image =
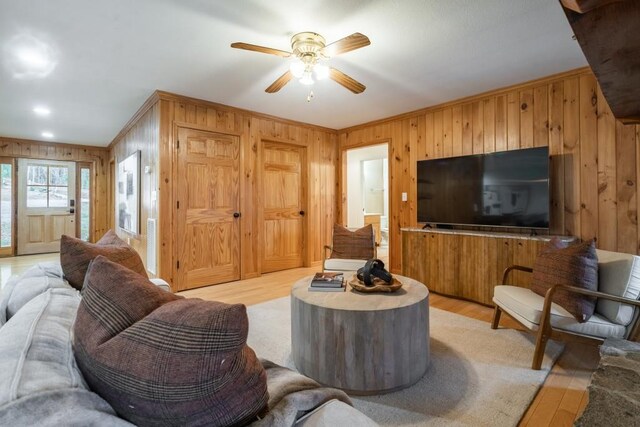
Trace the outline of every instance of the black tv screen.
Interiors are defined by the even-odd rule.
[[[534,148],[474,155],[419,161],[417,167],[417,208],[418,222],[441,224],[539,228],[549,228],[549,160],[548,147]]]

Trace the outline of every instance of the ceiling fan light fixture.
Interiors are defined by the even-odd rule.
[[[317,80],[323,80],[328,78],[329,76],[329,67],[325,65],[321,64],[316,64],[314,68],[314,70],[315,76]]]
[[[306,68],[304,63],[298,59],[296,59],[291,62],[290,66],[290,70],[293,76],[298,79],[303,77]]]
[[[305,71],[304,74],[300,80],[299,80],[301,84],[306,85],[313,85],[314,83],[313,76],[312,78],[312,73],[309,71]]]

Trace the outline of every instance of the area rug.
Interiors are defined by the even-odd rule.
[[[376,396],[352,397],[355,407],[381,425],[409,426],[513,426],[517,424],[547,376],[551,367],[564,347],[550,340],[540,372],[530,369],[534,346],[534,336],[509,329],[492,330],[488,323],[430,307],[431,364],[425,376],[413,386],[400,391]],[[248,343],[259,356],[295,370],[291,353],[290,306],[289,296],[248,307],[248,314],[250,323]]]

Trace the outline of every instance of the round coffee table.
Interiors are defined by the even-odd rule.
[[[347,286],[346,292],[309,292],[308,287],[311,277],[303,278],[293,285],[291,296],[292,330],[292,354],[296,367],[300,372],[322,384],[342,389],[351,394],[380,394],[405,388],[417,382],[425,373],[430,362],[429,345],[429,292],[425,285],[410,278],[394,275],[403,283],[403,287],[395,293],[360,293]]]

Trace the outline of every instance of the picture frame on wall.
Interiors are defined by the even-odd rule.
[[[117,163],[117,185],[118,189],[115,210],[117,228],[133,234],[139,234],[140,230],[140,151],[138,150]]]

